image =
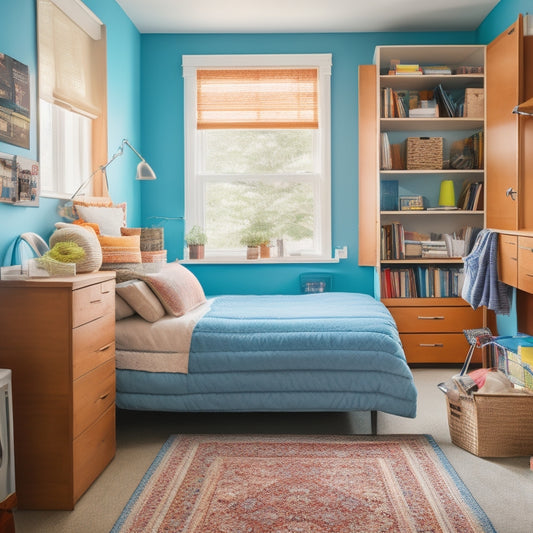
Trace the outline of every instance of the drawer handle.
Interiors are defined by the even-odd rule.
[[[100,303],[103,301],[100,299],[96,299],[94,300],[90,300],[89,304],[90,303],[91,304],[95,304]]]
[[[528,252],[533,252],[533,248],[529,247],[521,246],[519,248],[523,250],[530,251]]]
[[[529,277],[533,277],[533,274],[527,273],[526,272],[526,276]]]
[[[509,259],[513,261],[518,261],[518,258],[516,257],[510,257]]]
[[[109,344],[102,347],[98,349],[99,352],[103,352],[108,350],[112,345],[112,343],[109,343]]]
[[[443,316],[417,316],[417,319],[422,320],[443,320],[446,318]]]
[[[105,400],[109,395],[109,393],[107,393],[102,395],[98,398],[101,400]]]
[[[435,343],[429,344],[431,343],[424,344],[426,343],[422,343],[418,345],[421,347],[439,347],[439,348],[443,347],[443,344],[441,343]]]

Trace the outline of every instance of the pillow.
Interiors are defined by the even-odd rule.
[[[130,280],[116,285],[116,293],[125,300],[128,305],[145,320],[150,322],[154,322],[162,318],[165,314],[165,310],[158,299],[146,283],[140,280]]]
[[[76,210],[80,218],[89,223],[98,224],[101,235],[121,236],[120,228],[125,226],[125,204],[122,205],[106,207],[102,206],[90,206],[76,205]]]
[[[157,296],[168,313],[175,316],[181,316],[198,306],[206,301],[205,295],[202,287],[200,283],[193,273],[178,263],[169,263],[162,268],[158,273],[143,275],[143,279]]]
[[[98,238],[93,229],[77,225],[64,223],[56,223],[56,228],[49,241],[50,247],[53,247],[56,243],[69,241],[78,244],[85,252],[85,257],[80,261],[76,263],[76,273],[91,272],[99,270],[102,264],[102,250]]]
[[[142,263],[140,248],[140,236],[122,236],[118,237],[99,235],[98,239],[101,247],[103,259],[103,264],[132,263]]]
[[[133,315],[136,314],[134,310],[122,297],[115,293],[115,320],[118,321]]]
[[[88,196],[82,195],[74,198],[72,202],[75,207],[79,205],[84,206],[112,206],[113,202],[109,196]]]
[[[100,234],[100,229],[97,223],[90,223],[80,218],[73,221],[72,224],[81,226],[82,227],[86,227],[92,228],[94,232],[98,235]]]

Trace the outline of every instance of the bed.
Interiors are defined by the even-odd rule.
[[[371,412],[374,433],[378,411],[411,418],[416,416],[417,392],[403,350],[394,320],[384,305],[366,294],[336,292],[290,295],[227,295],[206,299],[196,277],[182,265],[172,264],[156,274],[138,275],[117,284],[117,308],[130,307],[116,322],[117,406],[122,409],[160,411],[347,411],[358,410]]]

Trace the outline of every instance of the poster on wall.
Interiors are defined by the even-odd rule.
[[[0,202],[7,203],[19,206],[27,206],[38,207],[39,203],[40,184],[39,173],[39,163],[22,156],[17,156],[0,153]]]
[[[0,141],[29,149],[30,145],[30,95],[29,72],[28,66],[0,52]]]

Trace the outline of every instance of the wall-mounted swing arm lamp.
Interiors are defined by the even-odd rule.
[[[533,116],[533,98],[531,98],[520,104],[516,106],[515,106],[512,112],[515,114],[523,115],[528,116]]]
[[[107,190],[108,188],[108,180],[106,170],[107,168],[114,160],[123,155],[124,151],[124,146],[128,146],[141,160],[137,166],[136,177],[137,180],[155,180],[156,176],[154,171],[141,155],[131,144],[127,139],[123,139],[118,149],[107,162],[96,169],[80,186],[71,197],[71,199],[75,198],[82,189],[87,186],[87,185],[98,172],[103,172],[105,179]]]

